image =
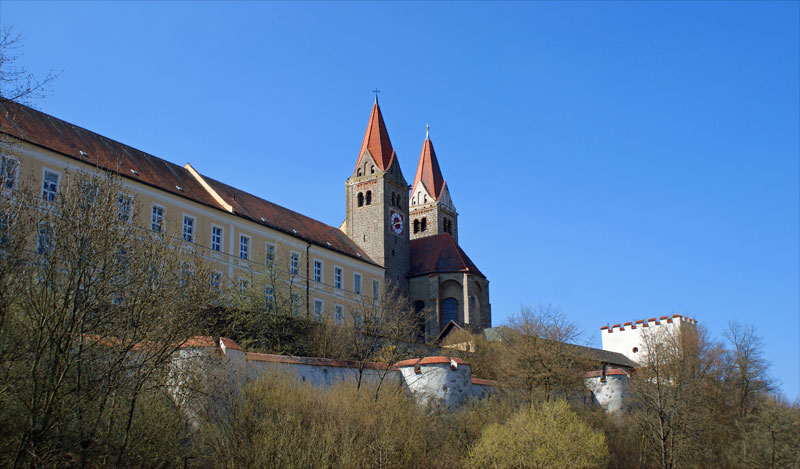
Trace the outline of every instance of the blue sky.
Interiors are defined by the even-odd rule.
[[[599,347],[599,326],[673,313],[689,314],[719,337],[730,319],[754,324],[763,338],[772,373],[790,399],[800,397],[800,177],[798,2],[727,2],[293,3],[23,2],[0,2],[0,22],[25,35],[23,64],[36,74],[62,69],[49,97],[35,104],[41,110],[179,164],[191,162],[199,171],[337,227],[344,217],[344,183],[355,163],[376,87],[392,141],[407,179],[412,180],[427,124],[459,215],[460,244],[489,278],[494,325],[524,305],[555,304],[584,329],[586,342]]]

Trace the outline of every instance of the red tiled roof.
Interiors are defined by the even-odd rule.
[[[0,133],[4,133],[41,147],[60,153],[78,161],[116,172],[125,177],[198,202],[216,208],[220,208],[207,191],[184,168],[131,147],[20,104],[9,101],[0,103]]]
[[[616,368],[608,368],[606,372],[606,376],[627,376],[630,374],[624,370]],[[585,377],[589,378],[596,377],[601,377],[603,373],[602,374],[602,370],[596,370],[592,371],[586,372]]]
[[[419,238],[410,241],[411,268],[408,277],[418,276],[433,273],[467,272],[485,277],[464,252],[449,233],[443,233],[435,235]]]
[[[189,338],[184,342],[181,345],[182,348],[204,348],[211,347],[215,348],[218,346],[212,336],[194,336]]]
[[[426,138],[424,142],[418,164],[414,181],[412,185],[412,190],[416,187],[419,182],[422,182],[428,192],[435,200],[439,200],[442,194],[445,185],[431,139]]]
[[[500,386],[498,385],[500,384],[493,380],[490,380],[478,378],[472,378],[471,380],[473,385],[492,386]]]
[[[41,147],[60,153],[75,160],[118,173],[122,176],[217,209],[225,210],[200,184],[187,169],[28,107],[9,101],[0,103],[0,133],[4,133]],[[258,223],[318,245],[370,263],[376,264],[340,230],[204,176],[209,185],[234,208],[235,215],[250,219]]]
[[[226,349],[229,349],[242,351],[243,350],[240,345],[231,339],[224,337],[220,337],[220,343],[225,346]]]
[[[357,167],[361,164],[363,155],[365,149],[369,151],[381,171],[386,171],[390,166],[392,161],[395,156],[382,115],[380,108],[376,99],[371,114],[359,154],[356,166]]]
[[[347,235],[340,230],[258,197],[203,175],[202,177],[217,194],[233,207],[235,214],[250,219],[255,222],[323,247],[375,264]]]
[[[427,357],[410,359],[397,362],[394,366],[398,368],[403,367],[436,364],[449,364],[454,361],[458,365],[469,365],[469,363],[459,358],[453,357],[433,356],[431,357]]]
[[[302,365],[334,367],[357,368],[359,363],[355,361],[330,359],[326,358],[289,356],[268,354],[252,352],[246,352],[246,360],[274,363],[281,363]],[[365,369],[371,369],[384,370],[388,367],[386,364],[374,362],[365,362],[363,365]]]

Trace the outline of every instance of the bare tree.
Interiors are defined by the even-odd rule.
[[[502,340],[494,344],[495,361],[502,377],[498,376],[518,397],[530,402],[577,396],[586,392],[583,380],[585,372],[593,362],[570,342],[577,340],[580,334],[576,325],[567,320],[565,315],[560,308],[550,305],[541,305],[535,308],[522,307],[519,313],[509,317],[509,329],[502,335]]]
[[[636,370],[632,386],[634,414],[633,418],[642,436],[642,444],[640,448],[640,463],[644,465],[654,464],[665,469],[679,467],[690,460],[701,461],[705,458],[711,461],[719,457],[711,454],[713,447],[709,446],[715,424],[714,415],[719,414],[719,404],[716,400],[720,373],[720,365],[718,347],[707,339],[704,329],[687,328],[677,329],[658,328],[644,330],[642,336],[642,368]]]
[[[38,78],[18,63],[22,55],[20,51],[22,47],[22,36],[14,31],[13,27],[7,25],[0,28],[0,103],[7,101],[13,101],[23,104],[30,105],[32,99],[44,97],[48,92],[47,87],[57,78],[58,73],[50,71],[42,78]]]
[[[737,462],[747,466],[751,459],[749,446],[750,442],[750,434],[755,423],[758,405],[772,388],[771,382],[767,375],[768,364],[763,356],[763,344],[752,325],[744,325],[734,321],[729,323],[724,335],[730,347],[728,354],[728,363],[726,377],[732,394],[735,416],[733,424],[739,433],[738,444],[739,448]]]
[[[341,345],[340,350],[345,353],[340,357],[356,361],[357,389],[361,388],[365,368],[368,362],[377,361],[386,367],[378,372],[379,380],[376,392],[378,392],[389,370],[394,363],[408,357],[414,348],[417,335],[418,314],[410,306],[406,295],[394,287],[388,286],[376,297],[358,294],[355,310],[328,325],[336,329],[336,336]]]
[[[0,198],[0,272],[2,313],[0,335],[0,418],[6,430],[0,452],[4,465],[61,465],[73,460],[76,465],[113,464],[136,461],[143,465],[157,464],[158,454],[142,447],[142,419],[154,408],[170,409],[167,377],[174,354],[194,332],[198,314],[217,302],[209,285],[209,270],[192,249],[164,232],[158,233],[140,228],[133,220],[136,204],[113,174],[94,175],[66,172],[59,194],[51,200],[22,182],[13,190],[5,190]]]

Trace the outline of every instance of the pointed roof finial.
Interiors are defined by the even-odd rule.
[[[377,102],[377,89],[376,91],[376,101],[373,106],[357,162],[357,166],[361,164],[365,151],[368,150],[379,170],[387,171],[392,161],[395,156],[382,115],[381,110]]]
[[[378,104],[378,93],[382,92],[378,89],[376,88],[371,92],[375,93],[375,104]]]
[[[417,184],[421,182],[425,187],[429,194],[433,196],[435,200],[439,200],[443,192],[445,182],[442,176],[438,161],[433,146],[432,141],[426,137],[422,149],[418,163],[417,169],[412,187],[416,188]],[[426,124],[426,131],[430,127]]]
[[[429,124],[426,124],[426,139],[429,139]]]

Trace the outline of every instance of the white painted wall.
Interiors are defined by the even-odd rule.
[[[453,362],[421,364],[416,370],[414,365],[398,366],[402,375],[405,384],[423,407],[433,403],[443,405],[447,407],[456,407],[468,398],[473,397],[472,390],[471,367],[467,364]]]
[[[679,333],[682,327],[696,327],[696,320],[676,314],[670,317],[664,316],[620,324],[601,328],[602,346],[603,350],[621,353],[634,362],[641,363],[643,359],[644,348],[642,344],[642,337],[643,331],[647,330],[651,333]]]
[[[588,378],[585,381],[587,387],[592,393],[596,402],[608,412],[615,412],[624,408],[627,395],[628,376],[624,374],[618,375],[607,375],[604,382],[600,376]]]

